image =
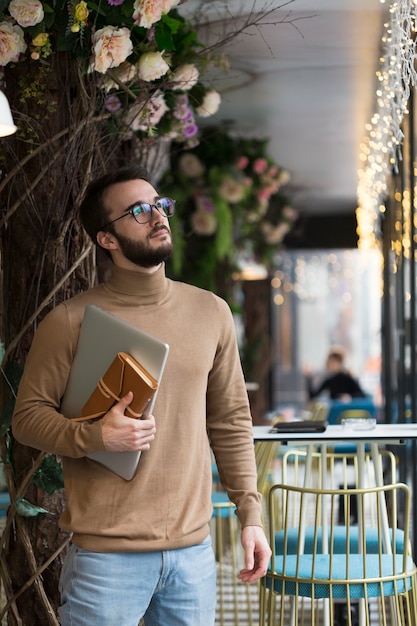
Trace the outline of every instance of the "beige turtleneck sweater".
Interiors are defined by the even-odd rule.
[[[260,497],[257,491],[251,416],[237,348],[233,319],[227,304],[212,293],[166,278],[163,266],[154,274],[143,274],[114,267],[111,279],[57,306],[41,323],[33,341],[20,385],[12,424],[14,436],[24,444],[62,456],[67,504],[60,521],[61,528],[74,533],[73,540],[79,547],[101,552],[175,549],[201,542],[208,535],[211,512],[212,475],[210,443],[214,452],[222,481],[235,505],[242,526],[261,525]],[[84,455],[104,449],[100,423],[73,422],[59,412],[78,338],[84,310],[87,304],[94,304],[160,338],[169,344],[170,351],[154,410],[158,430],[150,450],[142,453],[134,480],[126,481]]]

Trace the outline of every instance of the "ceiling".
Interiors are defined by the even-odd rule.
[[[212,42],[240,24],[235,17],[251,10],[264,11],[275,10],[263,22],[270,22],[258,29],[252,28],[233,40],[226,49],[232,67],[227,79],[218,79],[216,87],[222,94],[222,104],[213,121],[230,121],[236,131],[269,138],[269,154],[291,173],[291,183],[286,187],[293,204],[303,214],[354,214],[357,205],[356,194],[358,179],[360,144],[366,134],[365,126],[374,112],[376,85],[375,73],[379,64],[380,43],[388,7],[377,0],[300,0],[280,1],[246,0],[227,2],[189,0],[181,7],[189,12],[199,6],[199,21],[211,23],[205,34]]]

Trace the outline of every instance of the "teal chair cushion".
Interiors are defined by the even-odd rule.
[[[365,569],[363,555],[353,554],[348,557],[343,553],[333,558],[332,567],[330,567],[330,556],[326,554],[316,555],[316,560],[313,568],[313,556],[309,554],[298,556],[288,554],[285,560],[285,572],[283,571],[284,565],[284,556],[275,556],[275,571],[277,579],[267,573],[266,578],[266,585],[276,593],[282,592],[286,595],[296,595],[304,597],[325,598],[357,598],[389,596],[407,591],[411,588],[411,577],[414,573],[415,566],[411,557],[406,557],[406,576],[397,580],[392,580],[394,575],[400,576],[403,571],[404,556],[400,555],[368,555],[365,560]],[[381,578],[381,576],[386,579],[379,583],[372,579]],[[329,584],[329,578],[342,582]],[[349,574],[349,583],[345,582],[347,570]],[[314,575],[315,581],[313,586],[310,580]]]
[[[10,505],[10,497],[8,492],[1,492],[0,495],[0,517],[6,517],[7,513],[7,510]]]
[[[333,538],[333,553],[342,554],[346,552],[346,529],[344,525],[334,527]],[[366,549],[367,553],[378,553],[378,532],[376,528],[366,528]],[[285,550],[287,554],[294,554],[298,552],[299,529],[294,528],[287,531],[287,544]],[[309,526],[305,528],[305,538],[303,550],[304,553],[313,553],[314,547],[315,527]],[[359,544],[358,526],[351,526],[349,532],[349,552],[352,553],[358,552]],[[280,530],[275,534],[275,548],[276,554],[284,554],[284,531]],[[395,535],[396,545],[396,552],[402,554],[404,550],[404,532],[400,529],[396,529]],[[318,527],[316,537],[317,546],[316,551],[320,549],[322,542],[322,528]],[[390,528],[390,537],[392,538],[393,531]],[[330,540],[330,531],[329,533],[329,542]]]

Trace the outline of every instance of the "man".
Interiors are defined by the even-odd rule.
[[[166,278],[163,265],[173,250],[168,218],[173,214],[174,201],[160,198],[141,167],[126,167],[108,174],[90,184],[80,208],[81,221],[89,234],[110,256],[114,264],[111,279],[57,306],[40,324],[27,360],[19,391],[13,421],[14,436],[23,443],[63,457],[67,506],[59,522],[62,528],[73,533],[73,543],[61,573],[61,626],[136,626],[143,615],[146,626],[210,626],[215,620],[215,566],[208,525],[211,514],[211,444],[223,484],[236,506],[242,529],[241,539],[245,554],[245,566],[238,577],[246,583],[264,576],[271,553],[261,525],[260,497],[257,491],[251,419],[231,313],[225,302],[212,293]],[[162,339],[171,347],[152,417],[140,421],[124,415],[133,397],[130,391],[100,421],[72,422],[59,412],[61,399],[64,394],[86,304],[94,304]],[[100,451],[142,451],[137,474],[128,482],[85,456]]]

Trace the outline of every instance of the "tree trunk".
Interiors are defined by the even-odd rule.
[[[15,363],[23,366],[38,322],[55,304],[93,285],[95,277],[95,260],[92,247],[77,220],[76,209],[79,200],[90,178],[126,158],[133,145],[126,141],[122,144],[120,133],[109,131],[105,114],[97,115],[94,99],[100,91],[89,85],[88,78],[79,74],[77,64],[65,54],[56,54],[51,68],[28,60],[6,69],[7,95],[14,110],[19,131],[16,136],[4,139],[5,153],[3,158],[5,177],[0,183],[0,192],[5,208],[0,220],[2,228],[2,337],[5,348],[3,371],[15,371]],[[51,494],[35,486],[31,478],[40,453],[13,440],[8,424],[13,406],[13,381],[5,380],[2,392],[2,425],[3,431],[2,452],[9,492],[12,502],[2,540],[1,561],[1,574],[10,606],[7,613],[9,625],[39,626],[59,624],[56,615],[59,602],[58,579],[68,539],[59,529],[58,520],[64,505],[64,491],[60,489]],[[21,497],[33,505],[49,512],[28,517],[15,513],[16,497]],[[51,559],[51,564],[40,574],[40,569]]]

